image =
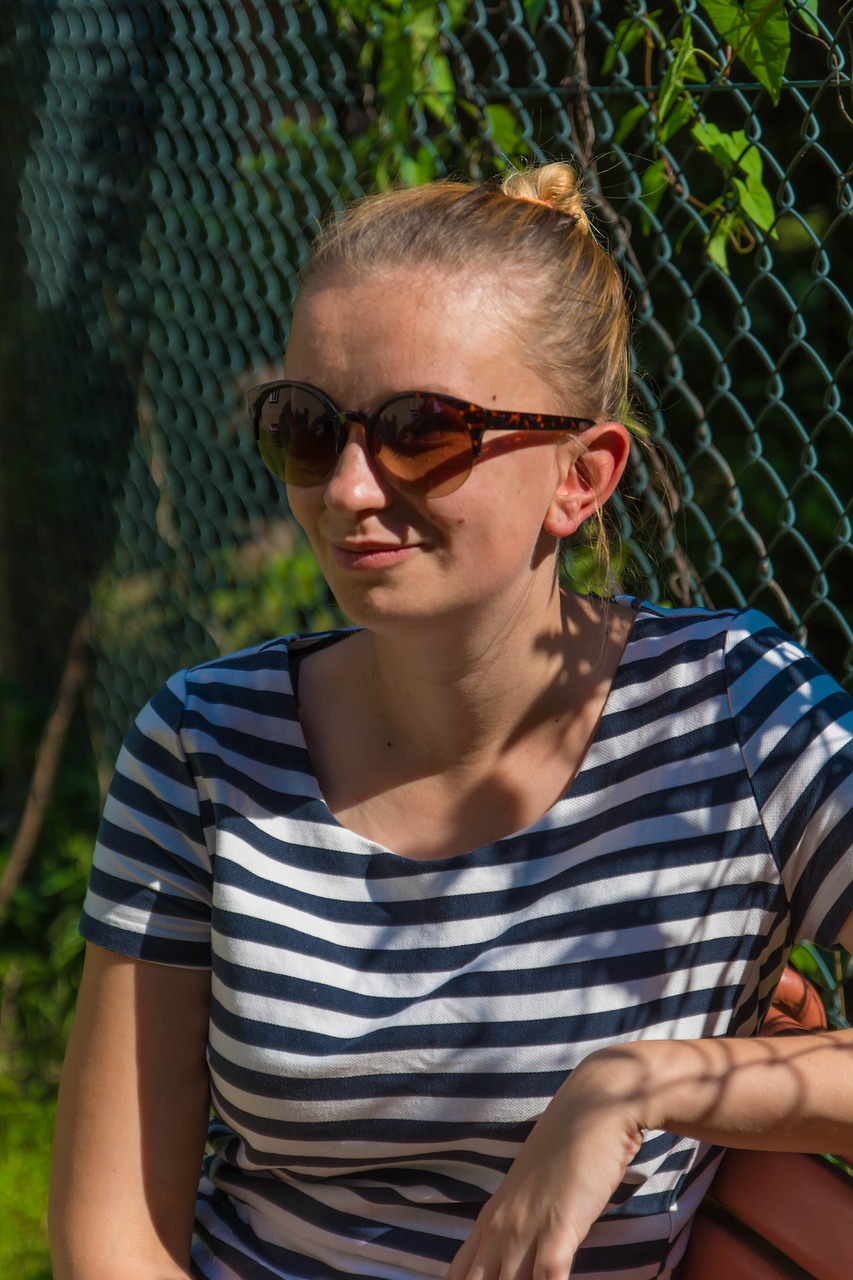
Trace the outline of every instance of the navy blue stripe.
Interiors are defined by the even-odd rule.
[[[219,858],[218,881],[315,916],[320,921],[345,925],[380,927],[391,925],[400,928],[447,924],[456,921],[509,917],[546,900],[550,912],[558,898],[564,899],[560,920],[565,922],[566,937],[612,930],[620,934],[628,920],[632,926],[653,925],[672,920],[697,918],[716,912],[767,904],[772,887],[761,882],[724,885],[690,893],[674,893],[662,899],[626,897],[597,907],[572,910],[572,889],[584,886],[583,866],[553,877],[546,887],[524,885],[483,895],[468,894],[460,898],[438,897],[420,900],[337,901],[301,891],[285,884],[274,885],[232,862]],[[239,927],[243,916],[236,917],[222,908],[216,925],[231,937],[231,921]],[[556,931],[551,920],[543,919],[541,937],[563,936],[563,925]],[[273,921],[257,921],[263,930],[277,928]],[[614,874],[618,874],[618,858],[613,859]]]
[[[606,740],[621,733],[632,731],[658,721],[671,720],[676,727],[680,718],[689,716],[690,711],[726,697],[725,672],[717,668],[708,671],[697,663],[695,678],[680,686],[670,689],[663,688],[657,693],[648,693],[641,706],[627,707],[617,712],[605,710],[596,737]],[[631,671],[639,677],[638,682],[645,684],[649,679],[649,672]],[[659,675],[660,658],[649,660]],[[626,678],[624,685],[629,688],[631,682]],[[645,663],[635,663],[635,667],[644,667]],[[614,689],[623,686],[620,680],[618,687],[614,681]],[[651,679],[651,687],[655,688],[655,680]]]
[[[780,645],[791,645],[791,639],[767,617],[754,610],[744,615],[743,620],[749,627],[749,631],[732,645],[726,656],[726,664],[729,675],[729,682],[732,686],[749,670],[760,662],[762,658]],[[806,651],[800,651],[807,657]]]
[[[276,1076],[274,1096],[279,1099],[304,1102],[309,1087],[311,1101],[319,1103],[359,1101],[369,1098],[397,1100],[403,1096],[427,1099],[468,1098],[539,1098],[553,1095],[566,1079],[568,1070],[542,1072],[528,1071],[515,1073],[455,1072],[416,1072],[312,1077],[308,1084],[300,1077]],[[244,1092],[269,1096],[270,1075],[237,1067],[215,1049],[211,1048],[211,1063],[215,1063],[217,1076],[227,1083]]]
[[[758,883],[726,887],[700,894],[683,894],[660,900],[643,899],[633,903],[616,903],[552,917],[548,916],[510,926],[493,938],[462,946],[418,947],[415,929],[412,948],[392,948],[370,952],[314,934],[300,932],[267,920],[229,913],[215,906],[213,910],[213,926],[216,932],[234,941],[245,940],[343,963],[348,962],[352,968],[366,967],[376,973],[443,972],[453,965],[468,963],[495,946],[509,946],[524,942],[586,936],[591,933],[609,931],[618,937],[625,928],[626,910],[630,912],[632,926],[690,921],[714,911],[761,909],[775,915],[783,894],[779,886]]]
[[[449,970],[449,979],[416,995],[372,995],[358,990],[359,973],[353,973],[352,984],[344,988],[283,973],[255,969],[230,963],[215,954],[212,971],[224,988],[247,995],[257,995],[360,1017],[386,1018],[425,1000],[539,995],[554,992],[568,997],[571,991],[588,991],[594,984],[623,987],[627,997],[648,979],[674,971],[686,972],[698,966],[746,958],[754,948],[754,940],[742,936],[738,938],[711,939],[707,944],[693,943],[628,954],[608,954],[596,959],[570,963],[555,962],[518,968],[482,969],[459,973]]]
[[[198,776],[213,779],[252,779],[250,765],[262,765],[273,769],[312,773],[307,749],[302,745],[262,738],[228,724],[213,723],[193,708],[188,708],[185,719],[184,734],[187,745],[187,756]],[[194,750],[192,745],[199,735],[204,735],[206,742],[203,750]],[[212,751],[209,740],[216,744],[217,750]],[[280,797],[280,792],[268,793]]]
[[[177,756],[166,750],[162,743],[148,737],[142,733],[137,725],[130,732],[126,740],[125,745],[128,755],[147,771],[152,771],[172,781],[183,789],[193,789],[196,782],[186,759],[179,755]],[[115,775],[114,781],[126,778],[130,780],[122,771]],[[128,767],[121,759],[118,764],[120,769]],[[180,746],[179,739],[175,738],[176,744]]]
[[[847,697],[840,691],[815,706],[813,715],[795,723],[763,758],[753,777],[753,788],[760,807],[764,807],[782,779],[788,774],[796,781],[800,762],[812,749],[826,755],[826,747],[814,746],[829,727],[839,723]],[[829,783],[827,790],[832,790],[849,775],[853,750],[849,744],[844,752],[839,751],[827,762]],[[792,810],[799,800],[798,814],[806,814],[820,806],[820,792],[807,777],[802,792],[799,797],[792,786]],[[827,776],[820,772],[817,780]],[[800,818],[800,832],[804,828]]]
[[[152,818],[168,827],[187,834],[199,844],[204,845],[203,835],[197,809],[183,809],[136,781],[116,772],[110,788],[110,795],[117,805],[122,806],[130,813]],[[193,789],[187,801],[191,804],[195,794]],[[187,783],[186,776],[183,783],[186,789]]]
[[[784,866],[809,822],[812,814],[841,786],[853,776],[853,738],[829,757],[804,787],[795,795],[780,823],[774,838],[774,845]],[[767,759],[756,777],[756,793],[766,790],[769,796],[789,769],[796,775],[798,762],[818,736],[818,732],[807,736],[805,732],[797,734],[793,729]],[[847,827],[849,818],[839,805],[839,826]],[[846,845],[840,852],[846,852],[850,846],[850,833],[848,827]],[[823,745],[816,749],[826,758],[827,746]],[[818,873],[821,868],[821,859],[815,858]],[[828,865],[834,866],[839,854]],[[820,730],[825,732],[827,725],[821,725]]]
[[[211,1008],[211,1022],[219,1031],[244,1045],[275,1052],[289,1051],[308,1056],[364,1055],[425,1049],[513,1049],[520,1045],[569,1045],[639,1034],[673,1020],[718,1013],[733,1008],[736,990],[717,986],[664,997],[640,1005],[572,1016],[543,1015],[506,1023],[421,1023],[370,1030],[358,1035],[325,1033],[274,1025],[227,1011],[214,997]]]
[[[812,702],[812,694],[803,687],[815,681],[828,682],[825,674],[807,653],[776,671],[755,693],[753,697],[743,702],[738,717],[738,725],[742,741],[747,742],[768,723],[772,724],[777,709],[798,693],[801,713],[806,717],[806,723],[799,726],[794,724],[793,729],[810,731],[812,724],[824,724],[828,722],[820,711],[820,703]],[[849,700],[841,691],[841,699],[835,705],[849,711]],[[827,689],[824,698],[831,698],[833,691]],[[738,690],[738,694],[742,698],[742,690]]]
[[[670,795],[683,807],[678,787],[655,797],[656,812],[649,812],[646,800],[602,807],[601,811],[572,825],[572,843],[567,850],[565,828],[544,827],[487,845],[468,855],[419,862],[380,850],[369,853],[295,843],[263,829],[229,805],[218,805],[217,829],[230,831],[240,841],[281,865],[280,875],[286,876],[288,867],[332,877],[354,878],[359,885],[363,882],[425,879],[440,873],[456,873],[474,863],[480,868],[518,865],[517,873],[536,885],[539,865],[547,857],[570,863],[572,847],[588,846],[622,828],[631,846],[588,857],[577,867],[585,883],[608,880],[634,872],[671,871],[674,866],[698,866],[704,863],[771,852],[760,825],[720,832],[696,823],[697,835],[670,837],[665,826]],[[287,795],[279,803],[278,812],[299,823],[334,826],[346,834],[319,799]],[[713,780],[713,804],[723,806],[729,800],[751,795],[749,781],[741,774],[730,781],[726,776]],[[651,842],[637,844],[636,829],[639,821],[647,824],[655,815],[661,820],[660,831]],[[262,878],[263,884],[275,892],[275,884]],[[543,893],[554,881],[543,881]]]
[[[367,1150],[374,1143],[389,1146],[421,1148],[446,1143],[500,1141],[513,1147],[522,1143],[532,1128],[533,1121],[518,1122],[484,1121],[475,1117],[468,1120],[421,1120],[373,1117],[358,1120],[357,1143]],[[259,1139],[266,1138],[277,1144],[289,1142],[352,1142],[354,1133],[353,1119],[299,1122],[293,1119],[279,1121],[260,1117],[225,1104],[214,1087],[212,1094],[217,1111],[234,1117],[241,1124],[249,1122],[246,1136],[241,1136],[240,1145],[254,1163],[275,1165],[281,1159],[260,1144]],[[504,1173],[510,1162],[505,1158],[499,1166]]]
[[[175,733],[180,731],[184,710],[184,703],[168,684],[162,686],[151,699],[149,705],[159,719]],[[127,742],[137,741],[138,728],[135,724],[129,732]],[[186,673],[179,673],[174,679],[174,683],[180,683],[183,679]],[[147,717],[148,709],[144,708],[141,717]]]
[[[84,911],[79,928],[81,936],[87,941],[94,943],[103,948],[131,958],[196,968],[208,968],[210,964],[210,946],[206,943],[197,943],[173,938],[163,939],[155,935],[137,934],[105,924],[92,918]]]
[[[202,723],[209,723],[214,732],[221,718],[216,713],[225,709],[238,711],[239,715],[253,714],[286,723],[297,720],[295,699],[290,689],[278,688],[286,676],[286,667],[284,672],[272,671],[262,672],[270,678],[254,685],[244,682],[208,681],[187,687],[187,705]]]
[[[136,884],[113,876],[97,867],[93,867],[90,882],[94,893],[109,901],[120,902],[125,906],[156,915],[182,920],[196,918],[204,924],[209,920],[210,909],[209,904],[180,896],[171,896],[167,890],[153,889],[144,883]]]
[[[171,877],[183,878],[189,888],[193,882],[209,890],[212,878],[209,870],[184,856],[179,847],[167,848],[157,841],[140,832],[122,829],[103,817],[97,838],[100,845],[114,854],[153,872],[167,874]],[[114,901],[124,901],[120,880],[114,880],[112,890],[117,896]],[[194,911],[193,899],[188,898],[188,910]],[[94,866],[92,875],[98,873],[98,867]]]

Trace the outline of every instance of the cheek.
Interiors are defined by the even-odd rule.
[[[322,494],[322,489],[302,489],[291,486],[287,486],[286,490],[288,507],[290,514],[309,539],[313,542],[318,519],[323,507]]]

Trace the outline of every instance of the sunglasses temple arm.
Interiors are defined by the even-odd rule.
[[[472,454],[475,461],[480,457],[483,443],[483,437],[487,428],[484,426],[469,426]]]

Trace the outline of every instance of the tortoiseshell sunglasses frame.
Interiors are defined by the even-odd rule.
[[[267,466],[277,478],[297,487],[306,487],[325,482],[332,474],[346,440],[349,424],[358,423],[364,427],[367,450],[392,485],[403,491],[425,497],[439,497],[457,491],[468,477],[481,454],[484,433],[491,430],[525,432],[575,433],[595,426],[594,420],[570,416],[489,409],[442,393],[416,390],[395,393],[370,412],[339,409],[325,392],[314,385],[296,380],[283,379],[259,385],[248,392],[247,401],[255,438]],[[396,474],[382,455],[383,446],[398,457],[406,455],[386,425],[386,436],[382,436],[382,419],[392,405],[413,401],[428,401],[449,409],[468,431],[468,451],[453,455],[454,462],[464,464],[449,479],[430,485],[430,470],[410,478]],[[304,392],[316,398],[325,415],[323,419],[334,433],[334,452],[325,471],[305,480],[286,475],[288,456],[283,449],[280,469],[273,465],[261,439],[261,418],[263,407],[273,394],[290,389]],[[454,422],[446,427],[448,436],[461,436]]]

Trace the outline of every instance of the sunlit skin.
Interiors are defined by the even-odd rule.
[[[326,802],[340,822],[408,857],[449,856],[513,832],[539,818],[563,792],[588,744],[627,636],[629,610],[612,610],[610,630],[603,631],[601,607],[560,592],[556,579],[556,547],[609,495],[623,468],[629,442],[623,426],[604,423],[574,437],[494,432],[485,436],[484,456],[458,491],[435,500],[402,494],[389,484],[366,451],[363,429],[354,424],[331,479],[310,488],[288,488],[290,506],[311,541],[319,564],[345,612],[368,630],[305,661],[301,682],[301,717]],[[520,338],[504,318],[498,291],[469,277],[444,282],[411,272],[360,282],[331,281],[298,303],[287,353],[285,375],[321,387],[340,409],[371,409],[396,392],[418,389],[445,393],[486,407],[544,413],[573,413],[520,355]]]
[[[320,564],[343,608],[356,621],[381,629],[386,619],[398,627],[406,616],[434,624],[449,613],[463,614],[470,625],[485,609],[497,618],[503,610],[530,612],[537,625],[560,604],[554,590],[554,559],[558,539],[573,532],[579,521],[578,505],[555,499],[562,467],[577,455],[577,441],[563,437],[490,433],[485,439],[484,456],[459,491],[438,499],[421,499],[396,492],[363,448],[363,433],[354,426],[333,477],[324,486],[288,492],[292,510],[308,534]],[[439,285],[429,275],[408,274],[356,283],[331,282],[298,303],[287,351],[284,375],[321,387],[341,409],[369,409],[396,392],[415,389],[443,392],[488,407],[550,413],[570,412],[539,374],[519,358],[519,338],[505,318],[494,288],[466,279]],[[393,566],[401,572],[370,574]]]

